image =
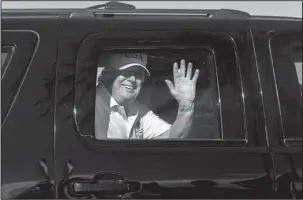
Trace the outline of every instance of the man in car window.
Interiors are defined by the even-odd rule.
[[[196,69],[192,77],[193,63],[189,63],[186,71],[186,60],[181,60],[179,69],[178,63],[173,63],[174,84],[169,80],[165,80],[171,94],[178,101],[178,113],[175,122],[171,125],[166,122],[153,113],[153,111],[141,104],[136,100],[147,76],[150,76],[150,71],[146,68],[147,60],[147,55],[143,54],[133,53],[129,54],[125,53],[108,53],[100,57],[99,62],[103,70],[97,85],[96,94],[95,121],[95,139],[153,139],[176,138],[182,138],[186,137],[192,123],[193,118],[195,94],[196,94],[196,83],[200,71]]]

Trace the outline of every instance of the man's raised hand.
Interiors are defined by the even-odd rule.
[[[177,101],[180,105],[190,105],[194,103],[196,91],[196,83],[199,75],[199,71],[200,70],[196,69],[192,78],[192,67],[193,69],[192,63],[188,62],[188,66],[186,71],[186,64],[185,60],[181,60],[180,64],[180,68],[178,67],[178,63],[174,63],[173,67],[174,83],[174,84],[169,80],[166,79],[165,81],[167,84],[171,94]]]

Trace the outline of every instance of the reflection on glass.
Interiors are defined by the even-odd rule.
[[[300,85],[302,86],[302,62],[295,62],[295,66],[297,74],[298,80]]]
[[[3,52],[1,54],[1,68],[3,68],[4,64],[5,60],[6,61],[8,54],[9,53]]]
[[[99,58],[97,74],[97,79],[95,115],[95,139],[149,139],[188,138],[190,131],[194,129],[193,124],[197,124],[201,114],[206,119],[204,115],[208,113],[218,112],[216,106],[208,107],[209,111],[204,110],[204,114],[196,111],[199,110],[199,100],[204,99],[204,107],[207,107],[207,102],[216,102],[217,97],[213,95],[216,87],[209,87],[209,78],[216,79],[213,77],[208,77],[210,73],[205,73],[210,67],[206,68],[205,58],[210,54],[205,52],[185,55],[177,53],[165,57],[144,53],[107,52],[102,54]],[[204,81],[206,88],[201,87],[198,83],[201,78],[205,79]],[[218,117],[212,117],[208,123],[218,122]],[[204,72],[204,76],[200,74],[200,71]]]
[[[301,96],[302,98],[302,62],[295,62],[295,66],[297,74],[299,85],[300,83],[300,88]]]
[[[7,69],[12,56],[13,55],[14,47],[8,46],[2,46],[1,49],[1,78],[3,77],[6,72]]]

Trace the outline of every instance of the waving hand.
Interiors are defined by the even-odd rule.
[[[196,90],[196,83],[199,75],[199,71],[200,70],[196,69],[192,78],[192,67],[193,69],[192,63],[188,63],[187,71],[186,69],[186,65],[185,60],[181,60],[180,64],[180,68],[178,67],[178,63],[174,63],[173,67],[174,83],[174,84],[169,80],[165,80],[172,96],[178,101],[179,105],[184,103],[186,104],[190,103],[190,104],[194,102],[195,98]]]

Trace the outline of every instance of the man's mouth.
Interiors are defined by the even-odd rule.
[[[134,85],[126,85],[122,84],[123,87],[130,90],[135,90],[136,88],[136,86]]]

